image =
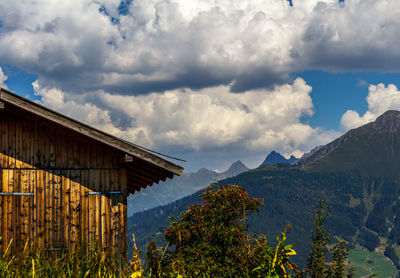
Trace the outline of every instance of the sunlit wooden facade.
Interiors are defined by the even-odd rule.
[[[6,248],[7,243],[13,240],[12,248],[18,243],[25,242],[28,238],[36,241],[38,245],[47,250],[58,250],[64,247],[70,247],[80,243],[86,243],[91,239],[97,240],[104,248],[117,248],[125,253],[127,248],[126,230],[127,226],[127,195],[154,183],[181,174],[184,169],[137,146],[85,125],[16,95],[1,88],[0,101],[0,232],[2,239],[2,250]]]

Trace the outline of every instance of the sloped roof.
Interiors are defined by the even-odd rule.
[[[160,180],[164,181],[168,178],[173,178],[174,175],[181,175],[183,171],[183,167],[175,164],[156,155],[156,154],[167,157],[172,158],[168,156],[155,152],[109,134],[85,124],[61,114],[11,92],[11,91],[1,88],[0,91],[0,102],[9,103],[19,108],[43,118],[75,131],[83,135],[124,153],[132,157],[131,161],[127,163],[128,175],[128,192],[131,193],[154,183],[158,183]]]

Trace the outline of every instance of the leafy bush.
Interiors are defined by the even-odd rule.
[[[206,190],[202,195],[203,204],[194,205],[190,207],[188,211],[182,213],[175,221],[171,222],[169,228],[165,230],[164,234],[170,248],[163,253],[155,248],[154,241],[149,245],[147,252],[148,269],[151,277],[196,277],[200,276],[209,277],[245,277],[286,276],[287,268],[292,270],[296,269],[296,265],[292,264],[289,260],[291,256],[296,254],[290,245],[285,245],[286,235],[286,229],[277,239],[279,244],[274,248],[269,246],[266,236],[262,235],[255,237],[249,236],[246,224],[246,214],[257,210],[263,204],[262,200],[250,197],[244,189],[236,185],[223,186],[215,185]]]

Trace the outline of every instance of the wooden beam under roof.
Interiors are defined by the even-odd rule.
[[[128,177],[133,177],[131,178],[137,179],[141,181],[145,182],[149,184],[151,184],[157,181],[155,181],[155,180],[144,176],[132,171],[127,173]]]
[[[137,170],[135,169],[140,169],[143,171],[150,173],[151,175],[158,176],[165,176],[169,178],[171,178],[173,177],[173,173],[170,172],[165,170],[165,169],[159,167],[157,168],[145,162],[141,162],[140,160],[136,159],[135,159],[131,162],[127,163],[127,165],[128,169]]]
[[[154,183],[156,181],[152,180],[154,181],[148,181],[141,179],[141,178],[130,175],[127,176],[129,182],[130,181],[134,181],[138,183],[146,185],[150,185]]]

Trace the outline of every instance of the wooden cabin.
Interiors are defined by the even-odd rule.
[[[3,252],[12,239],[12,249],[16,243],[24,243],[28,238],[34,240],[42,248],[49,250],[58,250],[65,247],[70,247],[94,239],[104,248],[117,248],[126,255],[127,247],[127,195],[147,186],[182,174],[183,168],[157,156],[151,151],[86,125],[17,95],[5,89],[0,89],[0,231]]]

